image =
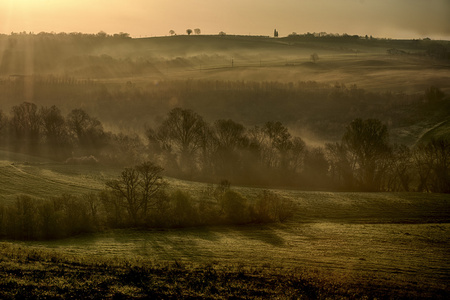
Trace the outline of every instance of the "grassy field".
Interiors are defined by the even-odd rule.
[[[0,267],[7,275],[0,276],[0,285],[4,291],[3,297],[9,297],[20,291],[43,295],[39,290],[54,296],[83,293],[106,297],[117,295],[138,297],[153,295],[160,297],[187,297],[194,296],[216,298],[232,296],[259,298],[301,296],[309,299],[330,297],[359,298],[364,296],[382,298],[444,298],[449,295],[450,265],[450,206],[448,195],[408,193],[359,193],[313,192],[290,190],[272,190],[279,195],[295,201],[296,209],[294,217],[286,223],[266,225],[226,226],[142,231],[128,230],[116,230],[48,242],[0,242]],[[69,166],[26,156],[14,156],[3,151],[3,159],[0,165],[1,201],[9,201],[21,192],[44,198],[61,192],[82,193],[103,189],[103,180],[116,176],[120,170],[104,169],[100,166]],[[190,191],[191,195],[199,195],[208,185],[167,178],[171,187]],[[250,199],[262,191],[257,188],[233,187]],[[215,280],[210,279],[211,271],[215,274]]]

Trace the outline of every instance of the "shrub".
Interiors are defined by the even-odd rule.
[[[251,206],[250,210],[251,214],[251,218],[253,222],[261,223],[278,222],[278,221],[282,222],[293,216],[295,210],[294,203],[290,200],[282,198],[270,191],[265,190],[259,195],[255,204]]]
[[[224,215],[225,220],[233,224],[243,224],[249,222],[249,212],[248,208],[247,201],[242,195],[236,192],[231,190],[227,190],[224,194],[222,200],[222,208]]]
[[[178,190],[172,194],[170,199],[172,203],[171,212],[172,221],[172,225],[176,227],[183,227],[197,225],[198,223],[198,210],[194,205],[191,197],[188,193]]]

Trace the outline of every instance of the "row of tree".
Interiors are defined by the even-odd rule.
[[[32,198],[28,196],[19,196],[14,203],[7,205],[0,203],[0,238],[25,240],[50,239],[63,238],[85,233],[97,232],[112,228],[179,228],[183,227],[259,223],[283,222],[294,215],[295,207],[292,201],[282,198],[271,191],[263,191],[253,199],[248,199],[230,188],[229,183],[225,181],[216,186],[211,185],[195,198],[187,192],[179,190],[169,191],[167,183],[162,180],[162,168],[149,162],[145,162],[134,167],[125,168],[117,179],[107,182],[105,189],[101,192],[78,196],[64,195],[45,200]]]
[[[19,105],[12,107],[10,116],[0,111],[0,145],[15,151],[38,155],[47,156],[59,160],[89,156],[100,157],[105,162],[112,162],[122,164],[134,163],[138,156],[143,158],[145,150],[141,139],[136,135],[115,134],[105,131],[101,122],[96,118],[91,116],[82,109],[74,109],[65,117],[57,106],[45,107],[39,107],[33,103],[25,102]]]
[[[179,108],[172,110],[157,129],[147,129],[151,157],[167,167],[170,173],[176,173],[191,179],[200,173],[205,178],[231,178],[236,182],[252,184],[297,186],[315,188],[338,188],[347,190],[384,191],[412,190],[450,193],[450,141],[445,139],[432,140],[426,143],[422,143],[411,149],[404,145],[390,145],[387,126],[375,119],[356,119],[349,124],[340,142],[327,144],[323,147],[308,147],[302,139],[291,135],[287,127],[279,122],[267,122],[261,127],[246,128],[242,125],[231,120],[219,120],[211,125],[206,123],[201,116],[192,111]]]
[[[101,122],[81,109],[72,110],[65,118],[56,106],[39,108],[31,103],[23,103],[12,108],[10,117],[0,112],[0,141],[9,147],[42,155],[46,153],[62,160],[72,157],[93,156],[102,162],[126,165],[133,164],[149,159],[164,167],[170,176],[216,182],[225,178],[239,184],[274,186],[291,186],[307,188],[320,188],[373,191],[411,191],[450,192],[450,143],[448,139],[439,139],[420,143],[412,148],[402,145],[390,145],[387,126],[375,119],[356,119],[348,125],[340,142],[327,144],[323,147],[310,147],[299,137],[293,136],[287,127],[280,122],[269,121],[262,126],[247,127],[230,119],[220,119],[212,123],[206,122],[203,117],[191,110],[179,108],[172,109],[158,126],[146,130],[146,143],[137,135],[114,134],[104,130]]]

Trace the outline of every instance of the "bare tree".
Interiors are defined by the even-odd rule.
[[[386,126],[376,119],[369,119],[365,120],[359,119],[354,119],[347,128],[342,140],[343,145],[352,159],[357,182],[362,190],[380,190],[383,177],[385,174],[388,166],[387,163],[391,153],[391,149],[388,142],[388,131]]]
[[[156,200],[156,196],[159,191],[164,188],[165,184],[161,175],[163,168],[160,167],[150,162],[145,162],[132,168],[125,168],[122,172],[118,179],[109,181],[105,184],[111,191],[115,193],[119,200],[121,205],[127,210],[131,224],[135,225],[141,225],[148,215],[149,209],[157,206]]]
[[[97,119],[88,115],[84,110],[80,109],[73,109],[67,117],[67,123],[69,130],[75,137],[82,148],[90,148],[92,150],[101,146],[104,141],[104,134],[103,127],[100,121]]]
[[[46,138],[46,141],[49,146],[54,146],[58,147],[68,143],[68,134],[65,120],[60,111],[55,105],[49,108],[45,107],[41,108],[40,112],[42,119],[42,124],[43,132]]]
[[[24,102],[20,105],[12,107],[12,118],[10,122],[17,138],[21,139],[25,139],[33,143],[37,143],[39,139],[40,132],[41,118],[37,106],[33,103]]]
[[[0,139],[1,139],[7,125],[8,121],[7,117],[2,111],[1,109],[0,111]]]
[[[242,124],[236,123],[231,120],[219,120],[215,122],[213,129],[214,149],[213,153],[214,157],[214,164],[219,173],[226,178],[230,177],[234,177],[235,173],[241,173],[241,164],[242,162],[240,150],[248,145],[248,139],[245,133],[245,128]]]
[[[165,151],[174,152],[178,155],[178,160],[182,171],[188,172],[192,171],[198,151],[202,146],[204,142],[203,136],[204,136],[207,126],[202,117],[191,110],[187,110],[179,108],[175,108],[169,112],[168,116],[158,130],[156,137],[161,144],[162,149],[165,149]]]

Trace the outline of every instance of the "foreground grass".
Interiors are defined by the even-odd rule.
[[[350,275],[333,271],[326,273],[304,268],[276,268],[268,266],[250,267],[238,264],[233,265],[217,264],[186,264],[175,261],[171,263],[156,263],[150,260],[141,259],[107,258],[91,258],[84,256],[63,254],[56,251],[30,249],[7,243],[0,243],[0,298],[5,299],[29,298],[50,299],[68,298],[79,299],[89,299],[108,298],[112,299],[151,298],[179,299],[184,298],[207,298],[211,299],[232,298],[283,298],[316,299],[336,298],[345,299],[365,298],[426,299],[446,299],[450,294],[448,287],[444,285],[424,285],[419,282],[413,283],[397,279],[369,277],[359,274]]]

